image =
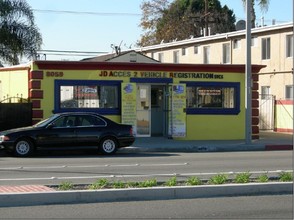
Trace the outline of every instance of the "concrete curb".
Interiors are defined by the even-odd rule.
[[[10,193],[0,194],[0,207],[31,206],[37,205],[60,204],[87,203],[107,202],[130,201],[179,199],[196,198],[202,198],[226,196],[243,196],[256,195],[279,194],[293,194],[293,182],[276,182],[274,183],[259,183],[237,184],[211,185],[171,187],[138,188],[124,189],[113,189],[91,190],[60,191],[25,193],[9,194]]]

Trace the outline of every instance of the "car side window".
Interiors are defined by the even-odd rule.
[[[102,119],[98,117],[87,115],[88,116],[84,116],[80,117],[80,125],[83,126],[106,126],[106,122]]]
[[[75,116],[64,116],[66,117],[61,117],[59,118],[55,121],[54,122],[55,127],[71,127],[75,126]]]

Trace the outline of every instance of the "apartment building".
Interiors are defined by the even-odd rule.
[[[251,64],[263,65],[267,66],[259,71],[259,90],[260,98],[259,102],[260,108],[260,129],[267,129],[284,132],[293,132],[293,33],[293,23],[282,24],[253,28],[251,34]],[[246,29],[238,31],[195,38],[193,36],[189,39],[164,43],[164,38],[161,44],[141,48],[137,50],[150,57],[163,63],[200,64],[245,64],[246,60]]]

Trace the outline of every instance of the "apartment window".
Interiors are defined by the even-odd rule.
[[[187,113],[190,114],[238,114],[240,110],[240,83],[224,83],[210,82],[212,83],[204,82],[186,82],[187,88],[186,86],[187,94]]]
[[[187,48],[182,48],[182,56],[185,56],[187,51],[186,52]]]
[[[270,59],[270,38],[263,38],[262,41],[262,60],[265,60]]]
[[[194,54],[199,54],[199,45],[195,45],[194,48]]]
[[[255,37],[252,37],[251,40],[251,45],[252,47],[256,47],[257,45],[257,39],[259,38]]]
[[[286,57],[293,57],[293,35],[287,35],[286,38]]]
[[[224,45],[223,43],[223,64],[227,64],[230,63],[230,56],[231,58],[230,49],[230,45],[229,43],[225,43]]]
[[[164,53],[158,53],[158,61],[162,63],[164,60]]]
[[[179,51],[174,51],[173,54],[173,63],[179,63]]]
[[[233,48],[236,49],[240,48],[241,46],[241,40],[240,39],[237,39],[233,40]]]
[[[266,100],[264,99],[269,99],[271,95],[270,92],[270,86],[261,86],[261,99]]]
[[[286,96],[285,98],[288,100],[293,100],[293,85],[286,85],[285,89],[286,91],[285,90]]]
[[[151,58],[154,59],[154,52],[151,52]]]
[[[210,53],[210,47],[209,46],[205,46],[204,48],[203,46],[204,54],[203,52],[204,55],[203,60],[204,64],[209,64],[210,60],[209,61]]]

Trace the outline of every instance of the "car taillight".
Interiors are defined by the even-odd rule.
[[[130,130],[130,135],[133,135],[133,127],[131,127]]]

